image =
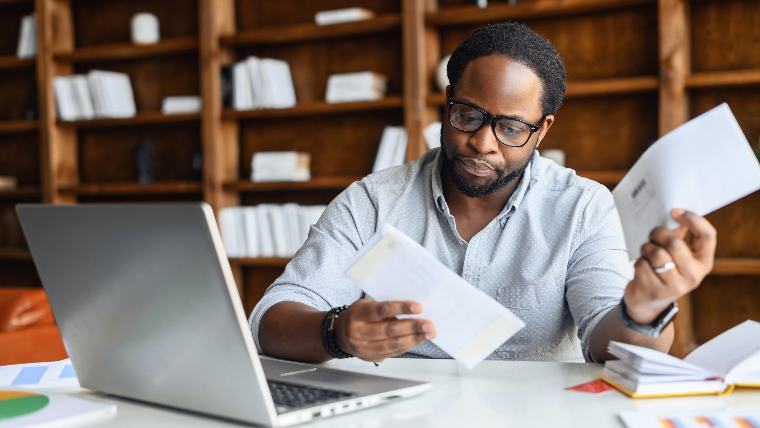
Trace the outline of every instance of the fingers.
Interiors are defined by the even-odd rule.
[[[703,217],[692,212],[679,209],[673,209],[671,214],[676,221],[687,228],[693,239],[690,248],[693,253],[695,258],[707,265],[711,270],[717,241],[717,233],[714,227]]]
[[[367,300],[357,305],[355,311],[352,315],[355,319],[364,321],[373,322],[395,317],[399,315],[410,314],[418,314],[422,312],[422,307],[419,303],[412,301],[390,301],[378,302]]]
[[[675,262],[674,258],[669,253],[666,249],[661,246],[651,242],[646,242],[641,248],[642,258],[647,261],[650,268],[649,271],[661,280],[657,282],[661,285],[670,284],[680,280],[679,264]],[[658,273],[657,269],[665,266],[671,262],[675,264],[673,268],[664,272]]]
[[[432,322],[426,320],[416,319],[406,319],[402,320],[395,320],[371,323],[364,323],[357,325],[352,334],[351,339],[362,341],[369,341],[382,340],[416,334],[428,335],[430,340],[435,334],[435,328]]]
[[[657,228],[649,235],[652,242],[665,250],[675,263],[678,269],[678,274],[690,283],[699,282],[699,278],[696,277],[693,267],[696,262],[694,256],[680,233],[672,233],[675,232],[665,228]],[[652,266],[661,266],[665,263],[660,263]],[[686,231],[685,226],[682,230]],[[642,255],[644,250],[642,249]]]
[[[369,342],[365,345],[366,352],[370,355],[372,360],[378,359],[382,359],[399,355],[409,351],[415,347],[420,343],[426,340],[425,334],[412,334],[410,335],[402,336],[389,339]]]

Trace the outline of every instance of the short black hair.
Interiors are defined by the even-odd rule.
[[[453,88],[461,77],[467,65],[473,60],[480,57],[496,54],[502,54],[532,69],[542,82],[543,90],[541,101],[542,115],[555,114],[563,102],[566,89],[566,72],[564,64],[558,52],[550,42],[522,23],[512,22],[506,22],[486,25],[478,28],[467,38],[459,44],[453,52],[447,66],[447,73],[450,84]]]

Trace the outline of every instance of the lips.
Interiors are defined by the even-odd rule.
[[[470,159],[460,158],[456,158],[462,166],[465,171],[473,175],[478,176],[485,176],[492,175],[495,171],[490,165]]]

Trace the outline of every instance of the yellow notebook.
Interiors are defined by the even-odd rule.
[[[650,398],[684,396],[729,394],[736,386],[760,388],[760,323],[749,320],[730,329],[699,347],[682,360],[667,354],[648,348],[613,341],[609,343],[608,351],[619,359],[606,362],[600,378],[632,398]]]

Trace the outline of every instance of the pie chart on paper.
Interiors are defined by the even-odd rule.
[[[49,399],[47,396],[23,391],[4,391],[0,390],[0,420],[21,416],[36,412],[42,409],[48,405]]]

